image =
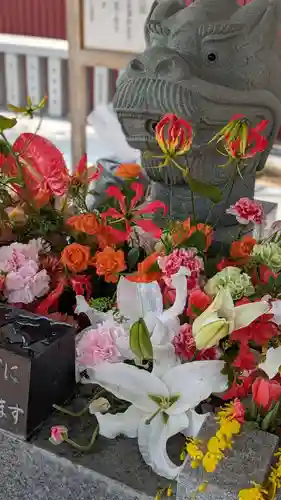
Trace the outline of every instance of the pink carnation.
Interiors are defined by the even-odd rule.
[[[117,345],[117,340],[121,337],[126,335],[122,327],[117,327],[112,322],[107,321],[97,327],[98,328],[90,328],[84,333],[77,346],[77,362],[86,368],[92,367],[103,362],[115,362],[120,361],[121,355]]]
[[[17,303],[30,304],[37,298],[44,296],[49,290],[50,277],[45,270],[39,270],[38,258],[38,254],[42,247],[42,242],[39,238],[38,240],[32,240],[27,244],[13,243],[9,246],[0,248],[0,274],[5,277],[4,284],[2,278],[2,290],[9,303]]]
[[[195,341],[192,334],[192,326],[186,323],[181,326],[179,331],[172,341],[175,349],[175,353],[184,360],[189,361],[193,360],[194,356],[196,352],[196,348]],[[211,360],[218,359],[218,351],[216,348],[202,349],[196,356],[195,360]]]
[[[189,291],[194,289],[198,287],[200,274],[204,267],[202,258],[197,255],[197,250],[192,248],[188,249],[175,249],[170,255],[158,258],[158,263],[160,268],[164,274],[163,278],[167,286],[171,288],[171,277],[179,271],[182,266],[188,271],[187,276],[187,285]]]
[[[262,205],[258,202],[245,197],[238,200],[235,204],[230,206],[230,208],[226,210],[226,214],[230,214],[235,216],[239,224],[247,225],[251,222],[258,224],[262,224],[264,217],[264,211]]]

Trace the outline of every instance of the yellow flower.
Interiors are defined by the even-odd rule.
[[[194,460],[192,461],[191,462],[191,468],[195,469],[199,467],[201,464],[201,462],[199,461]]]
[[[267,492],[261,485],[256,485],[252,488],[251,488],[240,490],[239,495],[239,500],[265,500]]]
[[[208,442],[207,447],[209,452],[213,454],[217,454],[219,453],[227,447],[227,443],[222,436],[222,440],[220,440],[217,436],[213,436]]]
[[[187,443],[185,448],[190,457],[194,460],[202,460],[203,456],[203,453],[195,442],[190,442],[188,443]]]
[[[220,432],[225,436],[227,440],[230,440],[231,439],[233,435],[235,435],[239,434],[241,428],[241,424],[236,420],[235,419],[231,420],[226,420],[221,423]]]
[[[204,482],[200,484],[198,488],[198,492],[204,492],[206,489],[208,485],[208,481],[204,481]]]
[[[209,452],[207,452],[204,456],[202,463],[205,470],[205,471],[209,473],[214,472],[219,462],[223,457],[223,454],[221,453],[214,454]]]

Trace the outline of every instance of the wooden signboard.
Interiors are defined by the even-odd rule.
[[[119,70],[124,69],[134,55],[144,49],[144,22],[154,0],[66,0],[67,14],[67,32],[69,44],[69,83],[70,117],[72,125],[72,163],[74,167],[86,150],[85,131],[87,112],[87,67],[102,67]]]

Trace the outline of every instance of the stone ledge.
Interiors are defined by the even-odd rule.
[[[59,424],[69,427],[69,436],[81,444],[88,444],[95,425],[94,417],[88,415],[82,418],[73,418],[56,413],[28,443],[10,434],[0,430],[0,459],[1,477],[0,500],[95,500],[154,500],[157,489],[167,487],[170,481],[157,476],[143,461],[139,453],[136,440],[121,438],[114,440],[107,440],[100,435],[91,453],[82,453],[78,452],[66,444],[55,447],[48,441],[51,426]],[[171,456],[178,457],[183,442],[180,437],[173,442]],[[74,410],[80,409],[82,404],[74,405]]]
[[[278,446],[279,440],[277,436],[257,430],[244,432],[234,438],[233,448],[226,451],[226,456],[219,464],[214,473],[206,473],[203,478],[202,469],[191,469],[188,462],[179,477],[177,493],[177,500],[184,500],[190,497],[191,493],[195,491],[204,480],[208,480],[208,486],[205,492],[196,494],[196,500],[237,500],[239,491],[242,489],[251,487],[251,480],[262,485],[266,479],[271,465],[274,460],[274,454]],[[217,428],[217,423],[211,415],[206,421],[200,432],[199,437],[204,443],[211,437],[215,435]]]

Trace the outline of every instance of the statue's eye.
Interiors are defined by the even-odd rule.
[[[209,52],[207,55],[207,60],[212,63],[216,61],[217,60],[217,56],[216,53],[212,52]]]

